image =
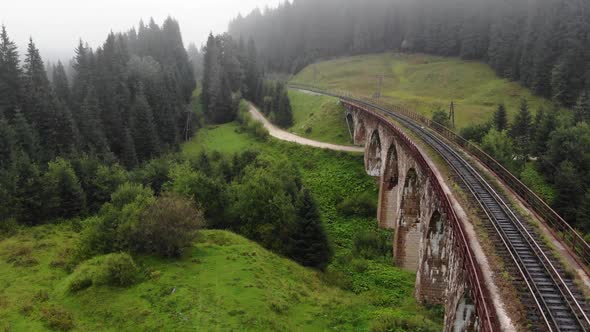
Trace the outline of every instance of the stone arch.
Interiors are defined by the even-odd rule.
[[[346,120],[351,138],[354,142],[355,130],[355,125],[353,116],[351,113],[347,113],[346,116]]]
[[[462,295],[455,308],[453,324],[451,330],[456,332],[469,331],[477,331],[477,318],[474,305],[469,290],[465,289]]]
[[[390,191],[398,185],[399,180],[398,157],[397,150],[394,142],[389,148],[386,156],[384,174],[383,173],[384,188],[389,191]]]
[[[407,172],[402,190],[400,215],[395,234],[394,258],[397,265],[411,271],[416,272],[420,263],[420,247],[423,235],[422,228],[420,224],[420,192],[418,174],[414,168],[410,168]]]
[[[407,224],[414,223],[419,223],[420,211],[420,205],[421,197],[419,189],[419,181],[417,172],[414,168],[410,168],[407,173],[405,179],[402,197],[401,212],[402,222]]]
[[[445,292],[448,268],[448,260],[446,250],[446,224],[443,215],[439,212],[435,210],[431,216],[427,231],[423,250],[422,265],[420,276],[420,297],[423,301],[434,304],[445,304]]]
[[[357,124],[355,124],[355,127],[356,131],[354,134],[354,138],[355,144],[362,145],[364,145],[366,140],[366,131],[367,133],[366,127],[364,123],[361,119],[359,119]]]
[[[381,141],[378,130],[374,130],[370,138],[369,143],[366,149],[366,167],[367,173],[371,176],[377,177],[381,175],[382,158],[381,157]]]

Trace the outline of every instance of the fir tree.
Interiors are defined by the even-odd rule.
[[[499,104],[497,110],[494,114],[494,125],[496,130],[500,132],[507,129],[508,125],[508,122],[506,108],[504,104]]]
[[[52,79],[54,93],[58,99],[68,107],[72,107],[71,99],[70,94],[70,89],[67,76],[64,68],[60,60],[54,68],[53,71],[53,81]]]
[[[320,216],[319,210],[316,203],[307,189],[303,189],[297,203],[297,219],[291,233],[287,251],[289,257],[303,265],[312,267],[324,270],[329,263],[332,257],[332,252]]]
[[[8,120],[12,119],[17,108],[18,108],[22,98],[22,94],[21,71],[19,65],[19,56],[16,45],[8,36],[5,26],[3,24],[0,35],[0,114],[4,114]]]
[[[586,90],[581,93],[574,108],[574,118],[575,122],[585,122],[590,123],[590,93]]]
[[[70,163],[62,158],[58,159],[49,163],[47,173],[43,175],[44,191],[44,202],[46,205],[47,218],[63,218],[68,219],[77,216],[84,210],[85,204],[85,196],[81,186],[79,180]]]
[[[140,162],[148,160],[156,156],[159,152],[160,148],[151,108],[147,101],[143,91],[143,87],[139,86],[137,92],[131,111],[132,123],[132,133],[137,157]]]
[[[515,140],[517,151],[517,153],[524,162],[528,159],[528,153],[530,150],[530,145],[531,125],[532,117],[529,108],[528,103],[526,99],[522,99],[519,110],[514,123],[511,129],[511,137]]]

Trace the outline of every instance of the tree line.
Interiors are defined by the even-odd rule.
[[[189,103],[195,84],[192,67],[183,44],[178,23],[169,17],[160,27],[152,20],[146,25],[142,22],[135,28],[125,33],[110,33],[103,45],[94,50],[81,41],[75,50],[73,77],[68,77],[63,64],[59,62],[50,69],[53,73],[51,82],[39,51],[31,38],[21,66],[18,49],[3,25],[0,37],[0,196],[2,200],[0,207],[2,217],[12,217],[29,224],[57,218],[70,218],[104,201],[85,190],[88,181],[103,181],[99,179],[86,179],[80,172],[95,173],[87,176],[96,176],[100,165],[104,165],[102,176],[111,167],[123,167],[131,169],[165,152],[176,150],[181,142]],[[97,166],[88,165],[84,160],[92,160]]]
[[[234,121],[238,115],[240,100],[244,98],[260,107],[272,122],[282,127],[290,127],[293,123],[293,116],[286,86],[281,82],[267,79],[264,74],[264,69],[254,41],[251,37],[246,44],[242,38],[237,42],[228,34],[214,36],[210,34],[203,52],[203,70],[201,100],[205,110],[205,115],[210,122],[219,124]]]
[[[590,145],[590,95],[583,93],[574,107],[573,114],[560,112],[558,106],[538,109],[534,117],[526,100],[522,100],[517,114],[512,123],[508,120],[506,107],[501,103],[490,121],[484,124],[472,126],[462,129],[461,136],[476,142],[487,152],[520,178],[523,182],[534,190],[551,205],[571,224],[579,228],[586,233],[590,233],[590,189]]]
[[[244,17],[239,16],[230,23],[229,32],[233,37],[254,38],[261,52],[266,69],[295,73],[318,58],[394,50],[399,50],[482,60],[491,65],[499,75],[520,82],[537,94],[554,100],[568,107],[575,105],[581,94],[590,88],[590,2],[582,0],[507,1],[501,0],[377,0],[371,1],[351,0],[347,1],[333,0],[320,1],[298,0],[291,2],[286,1],[276,9],[256,10]]]

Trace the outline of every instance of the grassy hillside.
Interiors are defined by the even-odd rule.
[[[319,141],[345,145],[351,145],[351,140],[350,135],[347,128],[344,113],[344,109],[339,103],[338,99],[331,97],[319,96],[293,90],[289,92],[289,96],[293,110],[294,124],[289,131],[300,136]]]
[[[340,201],[353,196],[368,193],[377,200],[377,187],[373,179],[365,174],[362,155],[343,153],[311,148],[273,140],[262,142],[253,139],[248,134],[240,132],[233,123],[201,130],[196,139],[207,136],[206,144],[200,149],[194,149],[190,144],[185,146],[184,153],[187,157],[195,157],[201,150],[226,152],[236,150],[223,142],[246,142],[249,148],[258,150],[266,154],[287,156],[299,166],[304,184],[312,193],[319,204],[322,219],[335,252],[335,257],[327,272],[321,278],[355,296],[358,305],[354,311],[339,311],[333,319],[342,323],[346,330],[366,330],[371,326],[378,332],[380,326],[390,326],[387,322],[396,321],[395,326],[404,327],[399,331],[411,331],[422,324],[436,330],[441,330],[442,314],[439,308],[429,309],[419,305],[413,297],[415,278],[415,274],[393,267],[391,256],[365,259],[354,254],[354,244],[355,236],[364,232],[372,231],[387,235],[391,238],[391,232],[377,230],[377,223],[375,219],[355,216],[345,217],[338,213],[336,206]]]
[[[377,230],[377,222],[372,218],[354,216],[345,218],[335,209],[339,201],[365,192],[376,198],[377,189],[373,179],[365,175],[362,163],[362,156],[314,149],[275,141],[261,142],[240,131],[235,123],[203,129],[191,144],[185,145],[183,153],[189,158],[204,150],[230,153],[248,148],[258,149],[264,154],[289,156],[300,168],[304,185],[311,190],[319,204],[322,219],[335,252],[335,258],[325,273],[305,268],[265,250],[257,244],[232,233],[221,231],[203,231],[192,247],[181,259],[167,260],[141,256],[134,258],[140,270],[138,283],[126,288],[94,284],[77,292],[68,291],[82,268],[94,266],[95,259],[72,268],[67,259],[74,252],[81,227],[78,221],[20,229],[18,233],[0,241],[0,329],[7,331],[34,331],[57,330],[92,331],[180,331],[189,330],[224,331],[238,330],[261,331],[320,331],[331,330],[354,331],[385,331],[397,327],[396,331],[411,331],[421,328],[426,331],[441,330],[442,311],[438,308],[424,308],[413,297],[415,274],[391,266],[391,256],[366,257],[356,254],[354,242],[357,235],[369,231],[391,237],[390,232]]]
[[[498,103],[504,102],[507,106],[510,115],[515,115],[521,98],[528,98],[533,112],[542,104],[550,104],[547,100],[534,96],[526,89],[514,82],[499,78],[489,66],[479,62],[417,54],[413,55],[384,53],[384,54],[369,55],[341,58],[310,65],[293,78],[292,82],[312,84],[325,88],[346,90],[371,97],[378,90],[378,76],[383,76],[383,100],[405,106],[430,116],[433,109],[440,107],[447,110],[452,100],[456,105],[457,126],[462,127],[471,123],[480,123],[489,120]]]
[[[362,310],[366,300],[332,286],[321,280],[317,273],[271,253],[252,242],[232,233],[221,231],[204,231],[191,251],[180,260],[169,261],[149,258],[138,258],[144,278],[141,282],[129,288],[98,287],[93,286],[76,294],[67,293],[65,286],[68,274],[61,266],[63,254],[72,247],[77,235],[69,225],[34,227],[0,242],[0,327],[7,331],[48,331],[50,319],[46,312],[53,312],[52,318],[64,321],[69,316],[76,331],[96,330],[129,331],[162,330],[257,330],[304,330],[351,329],[351,325],[338,318]]]

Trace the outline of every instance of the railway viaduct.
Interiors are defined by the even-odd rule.
[[[474,270],[475,266],[468,267],[469,263],[464,250],[468,243],[459,219],[451,207],[450,192],[444,185],[440,176],[419,150],[401,130],[381,117],[347,103],[346,117],[355,145],[365,145],[365,167],[368,174],[378,179],[379,185],[378,221],[381,227],[395,230],[393,250],[396,265],[417,273],[416,288],[416,296],[420,301],[433,304],[442,304],[445,308],[445,330],[450,331],[478,330],[483,323],[477,315],[472,293],[472,286],[467,278],[466,270],[474,273],[474,277],[484,278],[479,272]],[[489,306],[488,318],[493,315],[493,309]]]
[[[502,274],[501,278],[512,283],[516,293],[504,296],[522,304],[523,314],[516,318],[521,330],[548,331],[590,331],[590,307],[588,303],[590,286],[590,245],[562,218],[540,198],[500,164],[472,143],[465,140],[452,131],[421,115],[398,106],[378,103],[371,99],[353,96],[345,92],[332,92],[311,87],[291,84],[292,88],[337,97],[345,107],[346,120],[355,144],[364,146],[364,161],[366,172],[379,182],[378,221],[381,227],[395,229],[393,245],[394,261],[397,266],[416,272],[415,296],[423,303],[441,304],[445,307],[444,331],[515,331],[515,325],[507,312],[505,300],[495,284],[494,274]],[[484,253],[473,225],[434,164],[414,142],[418,138],[442,158],[454,177],[461,183],[470,202],[475,203],[482,216],[481,222],[491,245],[502,263],[501,271],[494,271]],[[488,176],[494,176],[519,199],[519,203],[512,203]],[[520,203],[543,223],[537,225],[529,221],[517,207]],[[411,139],[399,126],[412,133]],[[481,171],[478,162],[488,170]],[[553,248],[545,242],[553,242]]]

